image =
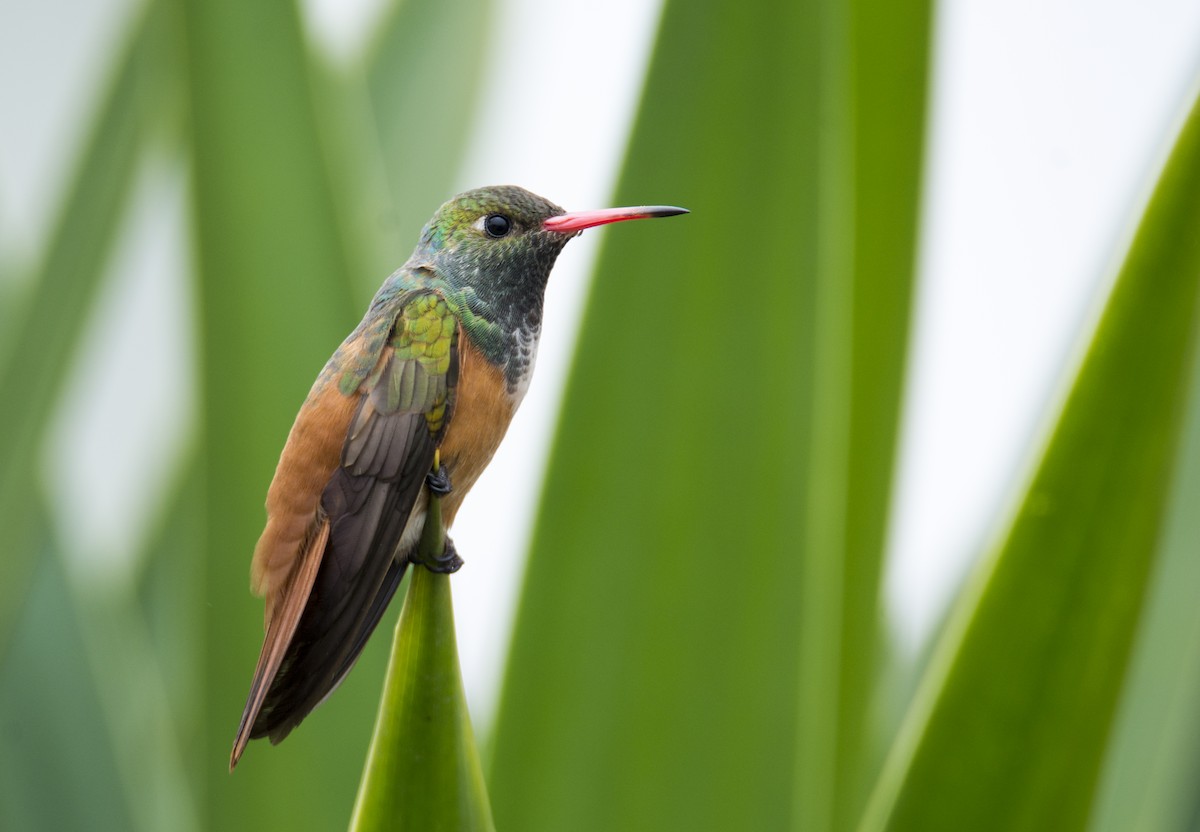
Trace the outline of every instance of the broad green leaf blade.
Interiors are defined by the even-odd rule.
[[[187,832],[200,829],[194,782],[189,779],[177,729],[178,703],[168,699],[165,681],[145,618],[128,588],[109,592],[96,592],[76,579],[68,583],[95,685],[103,710],[103,723],[113,745],[112,767],[120,777],[127,807],[134,821],[124,828],[146,832],[169,829]]]
[[[143,569],[138,575],[136,608],[150,637],[163,687],[174,715],[173,737],[184,749],[185,776],[192,785],[198,804],[202,786],[210,773],[197,750],[204,738],[205,679],[203,670],[204,648],[202,637],[206,605],[204,588],[206,536],[204,465],[193,447],[180,456],[179,468],[162,511],[150,533]]]
[[[1161,176],[1040,465],[1006,539],[982,575],[978,593],[966,593],[957,626],[951,626],[874,798],[864,829],[978,830],[1043,829],[1085,829],[1126,671],[1132,638],[1141,618],[1147,577],[1155,562],[1166,501],[1175,471],[1197,319],[1197,291],[1200,275],[1200,113],[1197,102]]]
[[[815,73],[820,41],[811,8],[794,5],[768,15],[765,3],[688,2],[667,4],[626,166],[614,204],[669,203],[691,208],[691,216],[601,229],[606,238],[553,448],[497,717],[489,783],[498,828],[529,830],[783,829],[791,818],[799,673],[800,591],[810,413],[817,176]],[[753,204],[742,197],[752,182]]]
[[[1125,686],[1118,720],[1110,746],[1091,828],[1097,832],[1124,832],[1131,829],[1176,830],[1191,828],[1188,823],[1196,807],[1196,784],[1200,769],[1200,714],[1194,704],[1200,700],[1200,606],[1196,602],[1196,588],[1200,586],[1200,558],[1196,558],[1196,543],[1200,536],[1200,422],[1200,361],[1193,360],[1188,428],[1179,457],[1181,469],[1174,491],[1161,553]]]
[[[104,708],[91,672],[86,649],[62,561],[49,547],[50,533],[45,516],[32,518],[44,550],[34,562],[34,574],[29,582],[27,603],[13,630],[12,644],[0,660],[0,828],[11,830],[56,830],[70,829],[125,830],[137,828],[116,766],[112,763],[118,752],[106,727]]]
[[[911,282],[928,14],[923,4],[906,5],[893,29],[867,22],[874,9],[864,4],[847,20],[838,5],[700,2],[668,4],[617,204],[670,202],[693,210],[683,219],[609,229],[554,449],[497,723],[490,792],[500,829],[818,829],[834,823],[835,805],[853,803],[871,755],[863,724],[878,653],[877,583]],[[859,114],[855,98],[884,99],[899,94],[895,109]],[[859,131],[895,131],[895,144],[859,136]]]
[[[419,565],[413,567],[407,598],[396,631],[392,655],[372,741],[351,824],[354,831],[395,830],[462,832],[495,830],[466,703],[456,645],[449,575],[436,574]],[[439,500],[431,497],[420,547],[422,558],[432,560],[445,548]]]
[[[806,532],[809,544],[803,588],[802,675],[795,829],[851,829],[858,822],[893,726],[874,712],[886,653],[881,648],[880,579],[897,438],[915,266],[931,18],[928,0],[824,4],[821,77],[821,229],[815,323],[814,431]]]
[[[346,823],[379,689],[378,660],[365,659],[333,698],[277,748],[253,742],[236,774],[227,774],[227,758],[262,639],[262,603],[248,591],[250,557],[264,521],[263,500],[290,425],[319,369],[357,320],[348,292],[349,276],[318,136],[309,78],[310,69],[295,8],[288,0],[242,3],[229,0],[187,0],[185,11],[199,290],[204,417],[200,453],[205,465],[208,546],[203,579],[205,604],[205,734],[198,755],[207,778],[205,825],[210,828],[340,828]]]
[[[0,526],[6,530],[6,556],[0,559],[0,652],[29,575],[37,538],[30,526],[37,494],[35,465],[51,410],[62,387],[99,285],[132,186],[137,160],[152,133],[179,115],[170,102],[176,98],[178,79],[170,54],[177,22],[170,3],[151,2],[133,27],[113,69],[114,75],[98,111],[53,232],[35,274],[28,298],[14,297],[21,309],[11,317],[17,331],[3,341],[12,351],[0,356]]]

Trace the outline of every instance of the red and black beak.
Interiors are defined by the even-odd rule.
[[[548,231],[573,234],[588,228],[600,225],[631,220],[673,216],[689,213],[687,209],[670,206],[640,206],[638,207],[625,207],[568,213],[551,217],[544,221],[543,228]]]

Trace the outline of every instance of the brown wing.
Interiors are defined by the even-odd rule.
[[[395,325],[372,373],[359,385],[357,407],[346,431],[339,462],[321,493],[313,534],[273,615],[268,593],[268,631],[230,761],[234,766],[248,739],[266,736],[278,743],[338,685],[352,666],[398,586],[420,529],[405,533],[438,444],[452,414],[458,370],[458,323],[439,294],[428,292],[409,296],[396,317]]]

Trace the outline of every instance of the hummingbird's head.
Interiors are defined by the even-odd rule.
[[[451,284],[462,287],[470,286],[483,297],[533,291],[540,297],[555,260],[570,236],[545,230],[542,224],[550,217],[565,214],[562,208],[519,187],[500,186],[475,189],[456,196],[441,206],[423,230],[416,254]]]
[[[585,228],[612,222],[685,213],[684,209],[664,207],[619,208],[568,214],[558,205],[517,186],[494,186],[467,191],[443,204],[424,228],[411,265],[430,268],[457,288],[470,288],[494,309],[520,314],[532,312],[540,314],[541,301],[551,269],[565,244]]]

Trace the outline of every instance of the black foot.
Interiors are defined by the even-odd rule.
[[[438,497],[444,497],[452,491],[452,485],[449,475],[445,466],[441,466],[435,471],[430,471],[426,477],[426,484],[431,492]]]
[[[458,554],[452,540],[447,536],[443,553],[431,561],[420,561],[421,565],[425,566],[429,571],[440,574],[451,574],[456,572],[463,566],[464,562]]]

